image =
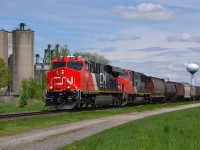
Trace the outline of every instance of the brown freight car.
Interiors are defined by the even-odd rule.
[[[200,100],[200,87],[198,86],[195,87],[196,93],[196,98],[194,99],[199,100]]]
[[[157,78],[153,77],[148,77],[148,81],[147,83],[149,92],[151,93],[151,99],[152,103],[154,101],[158,101],[162,102],[166,101],[165,96],[165,81],[162,79]]]
[[[184,85],[180,83],[174,82],[170,82],[172,81],[168,82],[169,84],[175,86],[176,90],[176,99],[175,97],[176,101],[183,101],[185,93],[184,89]]]

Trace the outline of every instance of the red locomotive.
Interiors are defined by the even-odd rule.
[[[166,82],[162,79],[157,78],[144,75],[144,74],[129,70],[123,69],[109,65],[104,65],[92,61],[88,61],[80,57],[70,56],[65,57],[61,57],[57,58],[52,61],[52,69],[48,72],[47,77],[47,84],[48,82],[46,97],[46,105],[54,109],[71,109],[77,107],[83,107],[116,106],[127,105],[127,104],[150,103],[157,101],[162,102],[168,101],[187,100],[193,99],[194,100],[200,98],[200,87],[193,87],[188,84],[182,83],[170,82]]]
[[[111,105],[115,103],[117,104],[119,94],[118,89],[118,85],[117,78],[120,72],[123,72],[120,68],[88,61],[85,60],[80,57],[69,56],[67,57],[63,57],[57,58],[52,61],[52,69],[48,72],[47,79],[48,86],[47,89],[46,106],[52,107],[56,109],[70,109],[75,107],[92,106],[98,106]]]

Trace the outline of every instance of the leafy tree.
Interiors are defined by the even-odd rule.
[[[38,80],[37,78],[30,78],[28,81],[28,95],[30,99],[31,99],[35,98],[37,91],[39,87]]]
[[[11,83],[12,79],[12,74],[9,67],[5,64],[5,62],[1,57],[0,59],[0,89],[7,86]]]
[[[96,62],[103,64],[110,64],[110,61],[102,55],[98,54],[99,53],[83,52],[76,52],[72,55],[76,56],[80,56],[84,58],[85,59]],[[62,47],[61,47],[57,44],[56,44],[54,49],[51,49],[51,45],[48,45],[48,49],[51,54],[50,53],[51,60],[55,59],[57,57],[63,56],[67,56],[71,54],[71,53],[67,45],[65,45]]]
[[[42,82],[40,85],[39,82],[38,78],[31,78],[22,80],[21,87],[22,91],[22,95],[24,95],[28,97],[28,99],[35,99],[33,98],[39,99],[43,99],[43,93],[46,88],[47,84],[46,77],[46,75],[44,75],[42,81]]]
[[[42,78],[42,81],[38,86],[35,97],[34,98],[43,100],[44,96],[44,90],[46,89],[47,85],[47,78],[45,73]]]
[[[56,59],[54,58],[62,56],[66,56],[70,55],[70,51],[67,45],[64,45],[64,47],[60,47],[57,43],[55,46],[55,49],[54,50],[50,50],[50,45],[48,45],[48,47],[51,53],[51,60]]]
[[[64,47],[61,47],[60,54],[60,56],[66,56],[70,55],[70,51],[67,45],[64,45]]]
[[[29,80],[27,79],[23,79],[21,83],[22,93],[20,97],[19,106],[20,107],[25,107],[27,105],[29,97],[28,95],[29,89]]]
[[[74,56],[80,56],[84,58],[85,59],[96,62],[103,64],[110,64],[110,61],[102,55],[101,55],[97,53],[83,52],[76,52],[75,51]]]
[[[59,57],[60,55],[59,49],[59,45],[57,43],[55,46],[55,54],[54,55],[55,57]]]

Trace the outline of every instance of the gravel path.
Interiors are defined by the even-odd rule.
[[[119,115],[104,117],[103,118],[87,120],[69,124],[56,126],[38,130],[34,130],[26,133],[16,135],[2,138],[0,138],[0,149],[3,150],[53,150],[65,145],[68,144],[72,143],[74,141],[80,140],[109,128],[129,122],[135,120],[154,115],[170,112],[177,110],[179,110],[196,107],[200,107],[200,104],[189,104],[191,105],[177,106],[178,107],[159,109],[150,111],[130,113],[130,114]]]

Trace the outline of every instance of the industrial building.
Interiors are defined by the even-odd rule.
[[[8,90],[12,92],[20,92],[21,82],[23,79],[27,78],[34,77],[34,31],[33,31],[29,29],[27,30],[23,28],[19,28],[10,32],[4,30],[0,30],[0,58],[3,58],[7,65],[11,68],[13,75],[13,79],[12,83],[9,87]]]

